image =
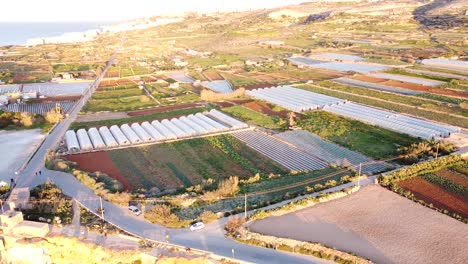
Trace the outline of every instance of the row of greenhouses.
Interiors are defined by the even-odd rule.
[[[91,128],[89,130],[81,129],[77,131],[70,130],[65,133],[65,140],[69,153],[72,153],[136,145],[162,142],[172,140],[184,139],[207,135],[240,130],[249,128],[248,125],[214,109],[208,112],[194,114],[177,118],[167,119],[160,121],[145,122],[141,123],[125,124],[119,126],[115,125],[109,127]]]

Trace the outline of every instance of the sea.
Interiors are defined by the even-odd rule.
[[[21,23],[11,22],[13,23],[5,22],[0,22],[0,46],[13,45],[22,45],[26,44],[26,40],[30,38],[49,37],[59,36],[64,33],[73,32],[81,32],[92,29],[97,29],[103,26],[114,24],[117,22],[115,21],[107,21],[91,22],[88,21],[84,22],[27,22]]]

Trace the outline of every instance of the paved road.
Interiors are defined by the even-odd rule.
[[[212,252],[217,255],[228,257],[232,257],[232,249],[234,249],[234,257],[239,260],[256,263],[329,263],[325,261],[314,257],[295,254],[242,244],[224,237],[224,225],[228,219],[224,218],[210,224],[204,229],[192,232],[188,228],[182,229],[169,229],[159,225],[153,224],[145,220],[142,215],[136,217],[126,209],[109,202],[103,201],[103,206],[105,210],[105,220],[135,235],[148,239],[166,242],[165,236],[169,234],[169,242],[174,244]],[[73,197],[83,205],[91,210],[94,210],[100,207],[100,201],[98,196],[90,189],[83,185],[73,176],[67,173],[55,171],[51,171],[44,169],[42,175],[33,178],[29,186],[35,186],[48,180],[52,181],[60,187],[66,195]]]

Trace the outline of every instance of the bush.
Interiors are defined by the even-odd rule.
[[[211,211],[205,211],[198,217],[206,224],[212,222],[218,219],[218,216],[214,213]]]
[[[154,223],[163,225],[167,227],[179,228],[186,227],[189,223],[189,221],[185,220],[181,221],[178,216],[173,213],[171,209],[168,205],[160,204],[162,205],[156,205],[149,210],[145,212],[144,217],[151,222]]]
[[[432,160],[415,164],[405,168],[399,170],[389,174],[380,176],[379,181],[383,187],[390,187],[392,183],[418,176],[418,175],[428,173],[439,170],[445,167],[448,167],[454,165],[460,164],[462,159],[460,155],[451,155]]]
[[[245,219],[240,217],[238,217],[236,216],[229,219],[225,226],[225,230],[230,234],[234,234],[245,222]]]

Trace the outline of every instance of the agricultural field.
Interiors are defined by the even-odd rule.
[[[308,131],[316,134],[323,138],[352,150],[359,152],[369,157],[377,159],[394,156],[398,155],[398,147],[407,146],[418,141],[417,139],[406,135],[373,126],[354,120],[345,118],[331,113],[320,111],[306,113],[302,120],[298,121],[299,126]]]
[[[398,186],[413,193],[416,199],[421,199],[437,208],[456,213],[465,218],[468,218],[468,175],[463,173],[457,172],[457,168],[447,168],[431,173],[425,174],[412,178],[398,182]],[[458,165],[457,167],[463,168],[463,165]],[[466,162],[464,166],[466,167]]]
[[[208,179],[220,180],[232,176],[238,176],[241,180],[251,177],[257,173],[263,174],[276,173],[284,173],[288,171],[274,162],[264,157],[229,135],[194,139],[169,143],[140,147],[108,151],[107,155],[133,189],[144,189],[148,190],[154,187],[161,189],[176,189],[199,184]],[[90,159],[85,159],[82,166],[86,167]]]
[[[343,85],[327,81],[323,81],[315,85],[304,85],[296,87],[310,91],[348,100],[362,104],[381,108],[389,110],[408,114],[434,121],[467,128],[468,122],[465,117],[468,115],[466,110],[459,105],[448,104],[422,98],[412,97],[376,91],[350,86]]]
[[[138,88],[136,84],[111,87],[109,87],[96,91],[85,106],[84,106],[82,111],[88,113],[92,113],[104,111],[129,111],[136,110],[164,105],[173,105],[179,103],[186,103],[200,101],[199,96],[191,91],[189,86],[182,86],[176,89],[171,89],[162,87],[157,84],[147,84],[147,89],[156,100],[153,99],[147,95],[145,91]]]
[[[280,237],[285,237],[303,241],[311,241],[368,258],[375,263],[444,263],[448,260],[452,263],[464,263],[468,256],[464,248],[466,244],[466,235],[468,227],[463,223],[408,200],[379,186],[368,186],[355,193],[346,197],[327,202],[320,203],[293,213],[258,220],[249,225],[250,230],[258,233]]]
[[[149,121],[166,119],[188,115],[203,112],[209,110],[208,108],[196,105],[186,105],[182,104],[177,107],[168,107],[154,108],[123,113],[121,113],[128,117],[123,118],[113,119],[107,119],[94,121],[82,122],[73,122],[69,129],[76,130],[83,128],[88,129],[92,127],[110,126],[115,125],[129,124],[129,123]]]
[[[259,112],[253,110],[244,106],[236,105],[237,106],[226,107],[221,110],[232,116],[240,119],[244,121],[249,124],[256,125],[270,129],[279,130],[284,130],[287,125],[286,121],[277,116],[272,116]]]

